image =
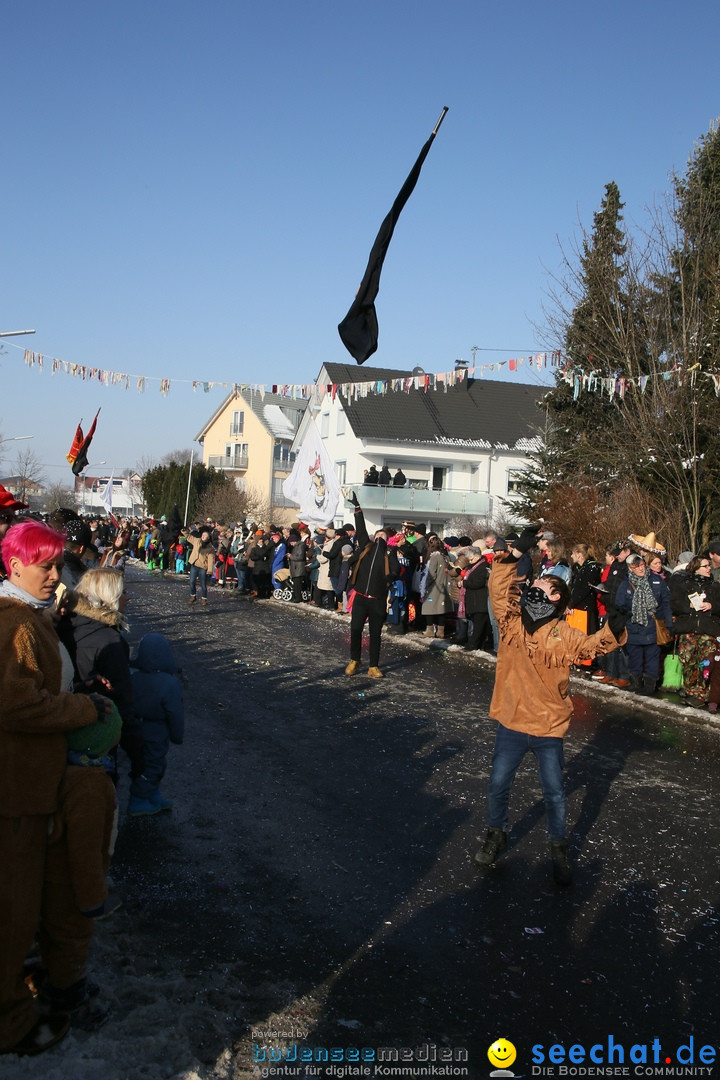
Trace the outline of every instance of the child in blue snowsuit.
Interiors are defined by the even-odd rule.
[[[146,798],[131,796],[128,812],[132,817],[171,809],[173,804],[159,792],[159,785],[165,772],[169,744],[182,745],[184,733],[184,712],[182,688],[171,644],[163,634],[151,633],[141,639],[132,672],[133,690],[136,715],[141,719],[144,739],[144,765],[143,776],[153,787],[152,793]]]

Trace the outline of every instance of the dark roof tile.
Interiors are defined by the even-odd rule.
[[[454,387],[423,390],[394,391],[357,398],[341,396],[348,420],[356,437],[401,442],[416,441],[420,442],[473,443],[512,448],[521,440],[536,438],[543,431],[544,415],[538,403],[542,389],[533,385],[466,378]],[[412,375],[411,371],[363,368],[361,374],[355,366],[326,363],[325,368],[332,383],[388,381]]]

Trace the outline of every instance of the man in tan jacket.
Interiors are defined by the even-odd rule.
[[[517,769],[528,750],[536,757],[545,804],[548,836],[556,883],[569,886],[572,876],[567,853],[563,742],[573,712],[568,690],[571,665],[614,650],[627,639],[621,618],[591,636],[569,626],[562,617],[569,600],[569,588],[562,579],[552,575],[537,578],[521,596],[517,583],[516,564],[521,555],[536,545],[542,527],[525,528],[511,552],[496,554],[490,575],[489,592],[500,635],[494,688],[489,715],[498,722],[488,793],[488,830],[483,846],[474,857],[480,868],[490,867],[507,844],[509,794]]]

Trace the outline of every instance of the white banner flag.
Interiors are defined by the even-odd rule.
[[[283,493],[285,497],[299,506],[299,516],[304,522],[325,526],[332,522],[336,512],[340,493],[340,487],[332,463],[323,443],[315,422],[311,420],[296,458],[292,474],[283,482]]]
[[[113,479],[112,474],[100,496],[100,500],[108,515],[111,516],[112,512],[112,499]]]

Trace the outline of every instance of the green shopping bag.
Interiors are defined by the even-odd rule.
[[[663,668],[663,677],[661,690],[677,690],[682,688],[684,683],[683,669],[681,661],[678,655],[674,652],[669,654],[665,657]]]

